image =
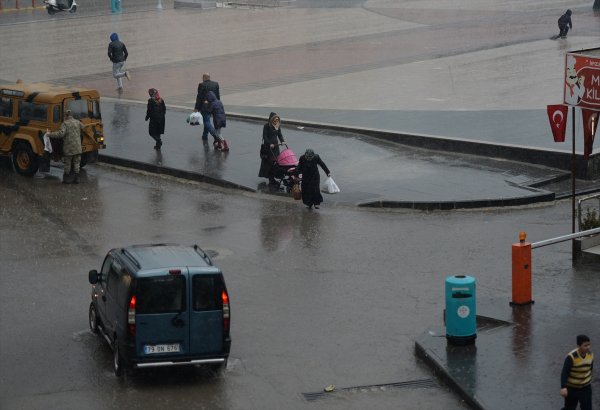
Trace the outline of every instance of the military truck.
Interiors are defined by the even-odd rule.
[[[63,87],[40,83],[0,84],[0,155],[11,156],[16,171],[23,176],[32,176],[37,172],[44,150],[43,136],[48,128],[52,131],[58,130],[63,122],[65,110],[70,110],[73,116],[82,122],[85,127],[81,134],[82,142],[81,167],[98,159],[98,150],[106,148],[100,109],[100,98],[98,90],[75,87]],[[52,139],[53,152],[51,156],[52,160],[59,161],[62,157],[62,140]]]

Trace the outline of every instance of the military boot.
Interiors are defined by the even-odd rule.
[[[70,173],[63,173],[62,183],[65,184],[71,184],[72,182]]]
[[[75,184],[79,184],[80,180],[79,175],[79,173],[75,173],[73,177],[72,183]]]

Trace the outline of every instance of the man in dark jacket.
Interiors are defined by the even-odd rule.
[[[566,38],[568,32],[570,27],[572,30],[572,25],[571,16],[572,12],[569,8],[564,15],[562,15],[558,20],[558,24],[560,32],[559,35],[562,39]]]
[[[203,73],[203,82],[198,85],[197,95],[195,109],[201,112],[203,120],[203,132],[202,137],[203,141],[207,141],[208,133],[215,136],[215,130],[211,123],[211,111],[210,104],[208,100],[208,92],[212,91],[216,97],[217,100],[220,100],[219,84],[215,81],[210,80],[210,73]]]
[[[108,47],[108,58],[112,61],[113,65],[113,76],[117,81],[118,86],[117,91],[123,91],[122,81],[122,77],[126,77],[129,81],[131,78],[129,71],[123,71],[123,67],[128,56],[128,52],[126,47],[124,43],[120,41],[117,33],[113,33],[109,36],[111,41]]]

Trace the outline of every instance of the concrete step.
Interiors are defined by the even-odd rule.
[[[582,251],[581,256],[582,259],[581,262],[586,263],[600,263],[600,245],[596,245],[596,246],[591,247]]]

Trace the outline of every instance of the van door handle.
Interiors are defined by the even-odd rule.
[[[185,321],[179,318],[176,318],[172,320],[172,322],[173,326],[178,327],[184,327],[186,323],[185,322]]]

